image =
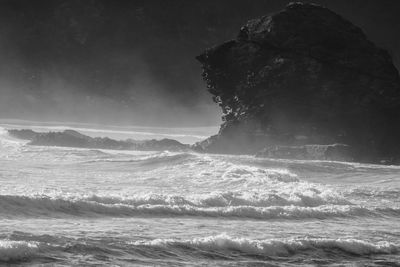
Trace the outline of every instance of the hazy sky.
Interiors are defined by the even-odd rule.
[[[41,120],[57,120],[114,124],[156,125],[169,126],[196,126],[217,125],[220,121],[219,109],[211,100],[202,81],[200,65],[194,58],[206,48],[235,37],[241,25],[249,19],[281,10],[290,1],[278,0],[254,0],[250,1],[216,0],[198,1],[188,0],[0,0],[0,117]],[[362,28],[372,41],[390,52],[398,68],[400,64],[400,0],[359,0],[312,1],[327,6]]]

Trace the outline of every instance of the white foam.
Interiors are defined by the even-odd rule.
[[[324,219],[334,217],[359,216],[366,216],[374,214],[374,210],[361,207],[331,205],[315,207],[302,207],[292,206],[276,207],[278,206],[266,207],[238,206],[232,207],[200,208],[187,205],[175,205],[171,206],[161,205],[142,205],[135,208],[135,212],[138,214],[167,215],[184,216],[223,217],[244,218],[265,220],[272,219],[306,219],[311,218]]]
[[[39,250],[39,246],[37,242],[16,241],[4,240],[0,240],[0,261],[13,261],[24,260],[36,254]]]
[[[194,155],[189,153],[180,153],[176,152],[162,151],[164,152],[159,152],[148,154],[150,153],[143,153],[141,156],[140,154],[133,158],[132,157],[126,158],[120,158],[116,157],[110,158],[105,158],[95,159],[90,161],[84,162],[87,163],[101,162],[118,163],[132,163],[134,162],[149,165],[147,164],[165,163],[165,164],[182,161],[189,159],[194,157]]]
[[[314,238],[292,239],[279,239],[257,240],[245,238],[231,237],[225,234],[220,235],[183,240],[175,239],[156,239],[149,241],[136,241],[129,243],[136,246],[151,246],[155,247],[160,246],[182,246],[199,248],[211,251],[220,250],[232,250],[244,253],[256,254],[268,256],[286,256],[312,250],[340,250],[344,252],[357,255],[386,254],[393,254],[399,252],[399,245],[383,241],[373,243],[361,240],[353,239],[336,239]]]
[[[7,159],[8,159],[12,158],[16,156],[20,156],[20,151],[23,146],[29,141],[17,139],[12,137],[9,135],[7,130],[2,127],[0,127],[0,158]]]
[[[287,206],[277,206],[261,207],[241,205],[237,206],[207,207],[197,206],[183,197],[176,197],[168,199],[162,199],[152,198],[148,200],[140,199],[136,202],[130,203],[128,201],[122,202],[116,202],[115,199],[94,197],[86,198],[53,198],[42,196],[31,197],[9,196],[1,196],[0,208],[1,214],[5,215],[16,216],[22,215],[27,216],[58,216],[55,214],[64,214],[76,216],[140,216],[145,215],[168,216],[189,216],[212,217],[245,218],[266,220],[271,219],[303,219],[312,218],[323,219],[333,217],[360,216],[375,216],[380,213],[389,215],[398,216],[400,210],[395,208],[372,208],[354,205],[323,205],[315,207]]]

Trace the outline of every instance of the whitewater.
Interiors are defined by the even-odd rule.
[[[201,154],[189,152],[118,151],[57,147],[31,146],[25,141],[9,137],[4,125],[0,130],[0,265],[13,264],[25,266],[323,266],[400,266],[400,166],[390,166],[322,161],[275,160],[250,156]],[[198,131],[191,136],[188,129],[181,137],[174,129],[173,136],[195,141],[200,137]],[[146,129],[142,134],[160,134]],[[99,130],[88,130],[97,135],[103,132]],[[109,129],[102,133],[107,136]]]

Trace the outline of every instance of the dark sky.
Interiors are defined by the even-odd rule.
[[[249,19],[281,10],[289,1],[279,0],[270,1],[266,0],[209,0],[203,1],[183,0],[0,0],[0,117],[42,120],[57,120],[117,124],[177,126],[214,125],[219,123],[219,110],[211,101],[201,77],[200,64],[193,58],[206,48],[235,37],[240,27]],[[400,64],[400,0],[326,0],[322,1],[307,1],[321,4],[335,11],[363,29],[372,41],[390,52],[398,68]]]

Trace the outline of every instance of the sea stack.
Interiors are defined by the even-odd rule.
[[[222,109],[223,121],[219,133],[196,145],[195,149],[206,152],[256,154],[291,158],[290,153],[280,153],[279,150],[294,150],[303,151],[304,157],[295,153],[297,157],[324,159],[341,159],[371,162],[386,160],[393,162],[400,157],[400,78],[389,54],[369,41],[361,29],[339,15],[328,9],[314,4],[291,3],[283,10],[277,13],[248,21],[240,30],[237,38],[208,49],[197,57],[203,68],[203,77],[214,100]],[[323,153],[308,155],[306,151],[323,151],[334,147],[345,147],[346,155],[334,152],[332,157]]]

